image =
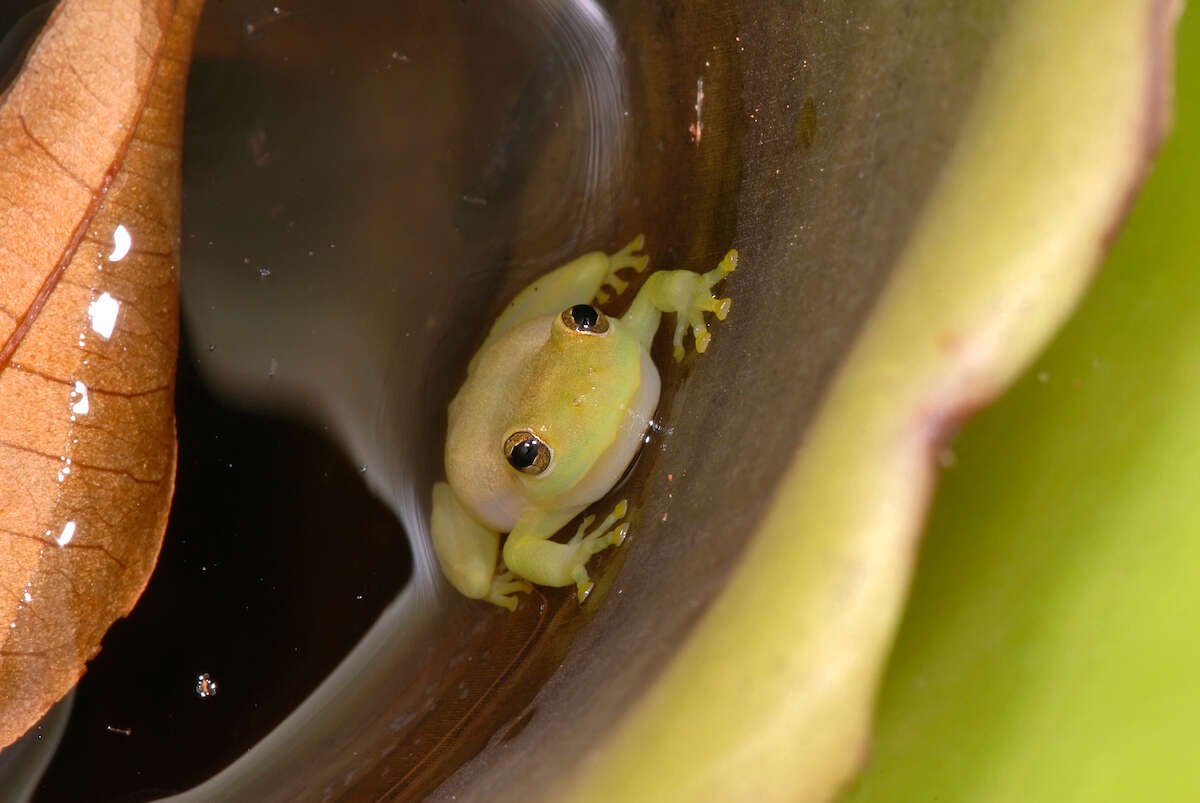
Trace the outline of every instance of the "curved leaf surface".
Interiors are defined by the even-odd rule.
[[[164,0],[65,0],[54,12],[0,106],[0,624],[0,746],[10,744],[76,683],[112,621],[128,612],[145,586],[161,545],[174,482],[173,380],[178,336],[178,181],[183,92],[190,42],[199,3]]]
[[[1200,321],[1194,313],[1200,301],[1200,251],[1192,224],[1200,215],[1200,15],[1191,7],[1180,22],[1176,125],[1094,288],[1062,334],[1001,401],[968,425],[953,445],[954,463],[937,495],[911,597],[883,683],[871,762],[844,801],[1070,801],[1193,800],[1200,798],[1200,779],[1193,758],[1200,699],[1195,681],[1200,667],[1200,646],[1193,625],[1200,613],[1200,499],[1194,489],[1200,470]]]

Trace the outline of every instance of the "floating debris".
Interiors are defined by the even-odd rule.
[[[214,696],[217,692],[218,686],[209,673],[203,673],[198,675],[195,688],[197,695],[201,698],[208,698]]]

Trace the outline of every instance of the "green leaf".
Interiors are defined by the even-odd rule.
[[[1200,242],[1195,235],[1200,203],[1200,14],[1186,14],[1180,30],[1176,128],[1089,298],[1049,350],[1001,402],[967,426],[953,448],[958,460],[939,491],[911,598],[883,687],[871,765],[844,801],[1076,801],[1191,800],[1200,798],[1200,773],[1193,761],[1200,710],[1200,644],[1194,624],[1200,620],[1200,361]]]
[[[1164,117],[1162,85],[1171,64],[1164,40],[1172,19],[1170,4],[1124,0],[1050,3],[1014,2],[997,28],[973,101],[942,174],[853,349],[845,360],[741,563],[697,630],[597,757],[576,789],[575,800],[824,800],[854,772],[867,750],[875,688],[904,599],[940,440],[966,413],[999,394],[1050,336],[1088,283],[1156,142]],[[1014,501],[955,527],[960,541],[976,541],[984,522],[1009,537]],[[1049,562],[1045,557],[1005,587],[1007,595],[984,609],[1010,607]],[[959,606],[933,603],[933,623],[955,621],[964,614]],[[1002,650],[985,656],[1002,679],[1015,670]],[[930,800],[929,789],[914,781],[893,799]],[[1082,616],[1093,615],[1092,639],[1104,639],[1108,622],[1084,605]],[[989,505],[995,490],[975,486],[970,497]],[[926,755],[939,759],[960,747],[953,740]],[[903,766],[907,741],[902,727],[894,757]],[[971,577],[956,561],[947,561],[949,575]],[[1009,430],[995,436],[997,447],[1014,440]],[[1025,799],[1010,787],[996,799]],[[1082,508],[1099,518],[1098,497]],[[1035,509],[1046,504],[1036,495],[1022,504]],[[1062,562],[1082,570],[1074,554]],[[968,673],[953,676],[970,685]]]

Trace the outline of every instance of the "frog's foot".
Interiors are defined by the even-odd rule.
[[[686,353],[683,343],[684,334],[690,326],[694,337],[697,353],[705,353],[711,339],[704,316],[705,312],[713,313],[718,320],[725,320],[732,304],[729,298],[717,298],[711,294],[711,288],[737,267],[738,257],[736,250],[730,250],[714,269],[703,274],[692,274],[695,279],[689,301],[676,309],[677,315],[673,339],[674,351],[674,359],[678,362],[682,360]]]
[[[649,261],[649,256],[639,254],[644,244],[644,234],[640,234],[622,249],[608,257],[609,263],[609,271],[596,294],[596,300],[600,303],[604,303],[612,297],[602,286],[612,287],[615,295],[620,295],[628,286],[628,281],[619,277],[618,272],[623,270],[632,269],[639,273],[645,270]]]
[[[517,578],[511,571],[504,570],[493,577],[489,594],[484,599],[488,602],[505,608],[512,612],[516,610],[518,603],[515,593],[520,592],[529,593],[533,590],[530,583],[522,579]]]
[[[570,571],[570,577],[576,583],[577,597],[580,603],[584,602],[594,588],[594,583],[590,580],[585,565],[593,555],[611,546],[619,546],[628,535],[629,525],[626,521],[616,528],[612,526],[626,515],[628,506],[626,500],[622,500],[602,522],[588,533],[588,529],[595,520],[595,515],[589,515],[581,524],[576,534],[568,543],[567,547],[574,547],[575,556]]]

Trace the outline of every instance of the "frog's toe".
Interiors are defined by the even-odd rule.
[[[568,542],[569,545],[576,545],[580,543],[585,539],[587,530],[595,520],[595,515],[589,514],[581,523],[575,535]]]
[[[576,579],[577,599],[580,604],[584,603],[595,587],[595,583],[588,578],[586,571],[583,571],[581,579]]]
[[[518,605],[518,601],[516,597],[511,595],[498,595],[493,593],[484,599],[490,603],[506,609],[511,613],[516,611]]]
[[[597,290],[595,297],[598,303],[604,304],[614,295],[620,295],[628,287],[629,282],[622,279],[614,273],[610,273],[605,280],[604,285],[613,288],[613,294],[611,294],[602,287]]]
[[[631,268],[639,273],[644,272],[649,263],[649,256],[639,253],[644,245],[644,235],[640,234],[624,247],[609,257],[609,274],[606,278],[605,283],[614,287],[618,293],[624,290],[625,284],[618,279],[616,275],[618,271]]]
[[[486,601],[507,609],[511,612],[515,611],[518,605],[515,593],[528,593],[532,592],[532,586],[528,581],[518,578],[509,570],[497,575],[493,579],[490,591],[486,597]]]
[[[644,233],[639,233],[635,238],[628,243],[619,251],[613,256],[628,259],[637,259],[646,260],[647,258],[643,256],[638,256],[638,253],[643,249],[645,241],[645,237]]]
[[[673,357],[676,362],[681,362],[686,353],[683,343],[683,337],[687,330],[688,326],[682,315],[679,315],[674,331],[673,338]]]
[[[725,298],[723,299],[712,299],[713,303],[711,310],[717,319],[722,321],[726,319],[731,307],[731,299]]]
[[[727,275],[732,272],[737,268],[739,258],[737,250],[731,249],[725,255],[716,267],[702,275],[705,284],[710,288],[719,282]]]
[[[517,577],[512,571],[506,571],[494,577],[493,584],[493,590],[498,590],[503,594],[518,592],[528,593],[532,591],[532,586],[527,580]]]
[[[628,522],[616,527],[612,526],[625,515],[628,509],[627,500],[621,500],[599,525],[589,530],[596,517],[589,515],[582,523],[577,532],[568,544],[575,549],[569,574],[577,589],[577,597],[581,603],[588,597],[595,585],[588,576],[586,566],[592,556],[610,547],[619,545],[624,541],[629,529]]]
[[[587,535],[583,534],[585,529],[594,520],[594,516],[589,516],[582,525],[573,542],[579,544],[581,551],[585,553],[584,564],[590,556],[610,547],[621,544],[628,532],[630,525],[626,522],[617,527],[612,526],[625,516],[628,510],[628,501],[623,499],[619,502],[605,519]]]
[[[711,293],[711,287],[736,268],[737,262],[737,252],[730,250],[716,268],[705,274],[697,276],[691,288],[690,298],[678,312],[674,337],[674,357],[677,362],[682,360],[686,352],[682,342],[686,331],[690,326],[695,342],[696,353],[705,353],[712,338],[705,320],[705,313],[711,313],[719,320],[725,320],[731,308],[731,298],[718,298]]]

